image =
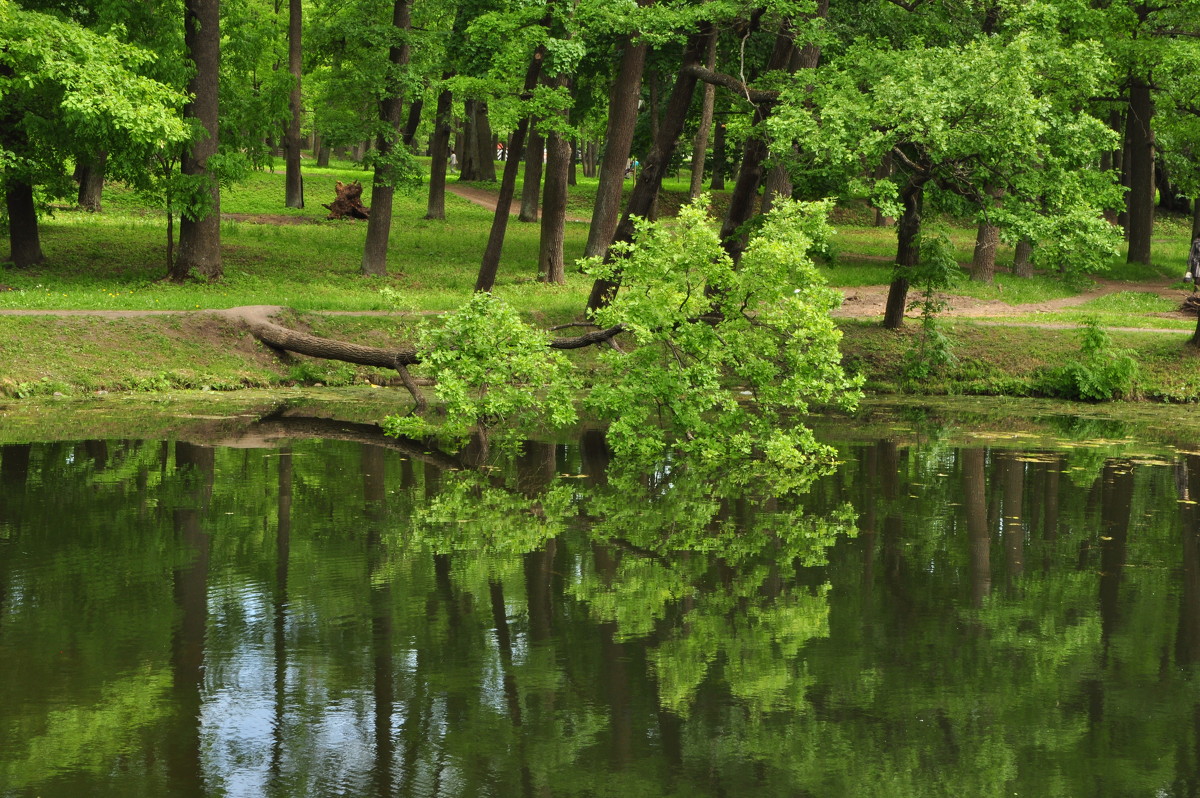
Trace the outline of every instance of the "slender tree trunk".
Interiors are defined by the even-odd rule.
[[[17,179],[9,178],[6,190],[6,203],[9,227],[10,245],[9,259],[15,267],[22,268],[40,263],[45,259],[40,244],[38,221],[32,185]]]
[[[447,164],[451,132],[452,92],[447,88],[439,93],[435,118],[435,126],[431,144],[431,174],[426,219],[445,220],[445,191]]]
[[[716,90],[715,84],[705,83],[699,124],[693,147],[690,188],[689,197],[693,200],[701,194],[707,149],[712,124]],[[710,70],[716,70],[716,37],[711,37],[705,59],[706,67]]]
[[[991,589],[990,542],[986,514],[985,450],[981,449],[964,449],[960,456],[963,479],[963,486],[969,550],[969,571],[971,590],[971,605],[976,608],[980,608]]]
[[[923,190],[926,179],[919,178],[910,180],[901,191],[902,214],[898,226],[897,267],[896,274],[890,286],[885,311],[883,326],[889,329],[897,329],[902,326],[907,303],[908,272],[920,262],[920,247],[921,218],[923,202]]]
[[[200,219],[181,216],[178,255],[168,278],[179,283],[192,275],[211,281],[219,280],[223,274],[220,245],[220,198],[218,181],[207,170],[207,159],[218,151],[218,88],[220,55],[219,0],[185,0],[184,42],[195,70],[187,88],[193,100],[184,109],[185,116],[196,120],[202,128],[201,138],[185,150],[180,164],[183,175],[202,177],[209,185],[210,206]]]
[[[529,116],[520,120],[510,140],[508,158],[506,162],[497,202],[497,206],[474,291],[490,291],[494,285],[498,269],[518,172],[520,168],[520,154],[524,145],[530,123]],[[538,45],[528,68],[523,86],[523,92],[526,96],[532,93],[539,80],[545,53],[545,45]],[[549,26],[551,18],[547,15],[543,20],[543,25]]]
[[[726,134],[726,124],[722,121],[717,121],[713,136],[713,146],[712,175],[710,183],[710,190],[725,190],[725,174],[727,167]]]
[[[528,136],[529,140],[524,159],[525,164],[521,206],[518,219],[523,222],[537,222],[538,216],[544,159],[546,152],[545,140],[531,120],[531,129]]]
[[[604,155],[600,168],[599,181],[585,252],[585,257],[602,257],[606,254],[618,222],[627,164],[637,116],[637,108],[647,47],[644,43],[636,43],[631,36],[623,40],[619,67],[610,92]]]
[[[480,170],[477,163],[479,150],[474,141],[476,133],[476,113],[475,108],[477,101],[473,99],[465,99],[464,104],[464,110],[463,129],[454,148],[457,152],[459,160],[459,181],[477,181]]]
[[[385,275],[387,271],[387,255],[392,213],[392,204],[397,176],[395,167],[388,162],[393,151],[399,144],[403,89],[398,77],[393,74],[393,81],[380,105],[379,115],[382,126],[376,145],[380,157],[376,164],[372,192],[372,211],[369,217],[361,271],[365,275]],[[401,43],[389,48],[389,61],[395,71],[402,70],[410,61],[410,51],[407,35],[411,27],[411,0],[396,0],[393,7],[393,25],[403,38]]]
[[[1130,88],[1129,112],[1126,128],[1126,139],[1129,158],[1129,192],[1127,196],[1128,225],[1127,229],[1128,251],[1127,262],[1149,264],[1151,260],[1151,239],[1153,230],[1155,181],[1154,176],[1154,135],[1151,125],[1154,112],[1154,106],[1150,86],[1140,77],[1132,77]]]
[[[579,160],[580,151],[578,141],[573,139],[569,144],[570,150],[567,182],[568,186],[577,186],[577,163]]]
[[[677,146],[695,90],[697,79],[690,68],[700,64],[707,47],[707,39],[716,34],[707,23],[700,32],[691,36],[683,54],[680,70],[671,93],[659,132],[659,136],[654,140],[638,175],[625,212],[613,237],[614,241],[632,242],[635,218],[647,216],[655,203],[665,172]],[[618,287],[618,283],[598,278],[593,285],[587,307],[590,312],[608,303]]]
[[[416,132],[419,127],[423,111],[424,100],[420,97],[416,97],[410,102],[406,121],[402,131],[401,140],[405,147],[411,148],[415,139]]]
[[[289,70],[292,76],[292,84],[289,96],[289,108],[290,114],[284,142],[285,156],[285,206],[292,208],[304,208],[303,185],[301,166],[301,141],[300,134],[302,110],[301,99],[302,57],[302,0],[289,0],[288,49],[288,58]]]
[[[1193,242],[1196,238],[1200,238],[1200,195],[1193,200],[1193,213],[1191,229],[1191,239]]]
[[[101,212],[102,206],[102,193],[104,184],[107,158],[107,152],[102,150],[94,155],[81,156],[77,175],[79,183],[78,188],[78,204],[81,209],[97,213]]]
[[[317,155],[317,167],[326,168],[329,166],[331,154],[331,148],[328,142],[324,140],[321,140]]]
[[[556,131],[552,131],[546,139],[547,156],[545,174],[545,194],[540,235],[538,272],[540,281],[561,284],[566,282],[565,274],[564,243],[568,180],[572,150],[571,144]],[[556,82],[559,87],[569,87],[567,75],[560,75]]]

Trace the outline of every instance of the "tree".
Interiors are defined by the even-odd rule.
[[[1002,190],[1009,219],[1039,233],[1038,241],[1053,227],[1059,240],[1070,237],[1076,245],[1037,255],[1063,269],[1101,268],[1112,241],[1100,225],[1100,209],[1112,198],[1111,181],[1088,168],[1112,136],[1104,124],[1079,109],[1079,100],[1097,91],[1105,62],[1095,45],[1062,45],[1053,37],[1019,32],[1009,40],[986,39],[955,46],[884,52],[865,45],[853,46],[835,62],[789,87],[775,118],[769,123],[780,142],[796,142],[814,157],[809,168],[843,169],[860,191],[871,193],[887,215],[898,216],[897,267],[887,301],[883,326],[895,329],[903,323],[910,271],[919,261],[922,210],[927,187],[936,187],[983,209],[994,202],[992,191]],[[861,176],[861,163],[878,164],[889,154],[896,169],[892,177]]]
[[[302,0],[288,0],[288,66],[292,81],[289,97],[289,118],[284,138],[285,160],[285,207],[304,208],[303,180],[301,170],[301,148],[300,135],[302,110]]]
[[[69,190],[65,164],[79,152],[109,151],[130,161],[148,157],[152,150],[185,140],[186,130],[175,114],[184,97],[167,86],[140,74],[139,69],[154,58],[148,51],[126,44],[113,36],[95,33],[75,23],[37,12],[23,10],[9,0],[0,0],[0,40],[7,42],[0,50],[0,187],[5,192],[10,238],[10,261],[19,268],[32,265],[44,260],[39,237],[36,186],[48,197],[64,197]]]
[[[195,186],[195,202],[186,208],[180,221],[179,252],[168,276],[177,283],[193,276],[210,281],[220,280],[223,273],[220,244],[220,189],[216,174],[210,168],[209,159],[217,153],[219,140],[218,85],[220,70],[220,25],[218,0],[185,0],[184,27],[185,45],[194,70],[187,86],[192,99],[184,108],[185,117],[192,121],[198,134],[181,159],[181,173],[191,178]]]

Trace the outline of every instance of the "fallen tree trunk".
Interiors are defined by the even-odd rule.
[[[355,364],[395,369],[405,376],[406,366],[420,363],[420,358],[415,348],[389,350],[325,338],[297,331],[270,321],[268,316],[280,309],[273,307],[233,308],[221,314],[239,321],[261,342],[272,348],[319,358],[336,360]],[[578,336],[551,339],[549,348],[564,350],[581,348],[606,342],[625,330],[624,324],[597,330]]]

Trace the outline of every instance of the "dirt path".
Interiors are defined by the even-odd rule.
[[[1166,281],[1137,283],[1099,279],[1095,288],[1079,295],[1033,303],[1012,304],[997,300],[987,300],[952,294],[942,295],[948,306],[941,315],[950,317],[992,319],[1029,314],[1050,313],[1080,306],[1099,297],[1124,291],[1155,294],[1181,303],[1185,295]],[[844,305],[833,313],[834,317],[851,318],[882,317],[889,288],[887,285],[838,287],[845,297]],[[1174,312],[1153,314],[1159,317],[1192,319],[1189,315]],[[1032,326],[1067,327],[1076,326],[1071,324],[1037,324]],[[916,317],[917,313],[910,311],[907,316]],[[1002,321],[994,321],[995,325],[1007,323]],[[915,296],[910,289],[909,299]]]
[[[462,185],[447,183],[446,188],[448,192],[493,211],[498,207],[498,192]],[[519,215],[521,203],[520,198],[514,198],[510,205],[510,215]],[[568,216],[566,220],[570,222],[590,223],[590,219]]]

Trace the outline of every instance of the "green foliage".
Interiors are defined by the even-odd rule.
[[[591,391],[586,404],[610,423],[609,440],[618,454],[653,460],[671,448],[715,461],[730,457],[744,463],[757,456],[774,467],[803,469],[828,459],[830,454],[796,418],[814,402],[854,405],[859,383],[842,372],[837,344],[841,336],[828,314],[841,301],[837,293],[826,287],[809,254],[828,236],[827,203],[782,202],[768,215],[736,267],[725,252],[704,209],[708,199],[702,196],[670,225],[640,221],[634,243],[616,248],[619,256],[611,264],[590,266],[597,275],[620,280],[623,286],[611,304],[596,314],[601,326],[625,325],[637,344],[631,352],[606,352],[601,356],[610,374]]]
[[[939,324],[938,315],[946,306],[946,301],[937,293],[951,287],[961,280],[963,275],[954,256],[953,246],[946,235],[926,236],[922,241],[922,258],[916,269],[909,269],[911,284],[918,289],[918,297],[910,302],[909,309],[921,309],[921,329],[904,358],[902,369],[904,376],[912,383],[922,382],[955,362],[950,340]]]
[[[475,430],[481,431],[487,439],[493,440],[503,424],[505,434],[515,428],[560,427],[576,421],[574,402],[578,379],[569,361],[561,353],[548,349],[548,336],[523,322],[512,307],[490,294],[477,293],[460,309],[422,328],[418,347],[424,369],[436,380],[435,393],[442,404],[443,417],[436,426],[420,416],[390,416],[384,427],[392,435],[421,436],[434,433],[461,444]]]
[[[1127,351],[1114,349],[1109,335],[1096,319],[1090,319],[1082,329],[1080,358],[1062,366],[1043,370],[1036,380],[1037,388],[1048,395],[1062,398],[1101,401],[1131,397],[1138,375],[1138,364]]]

